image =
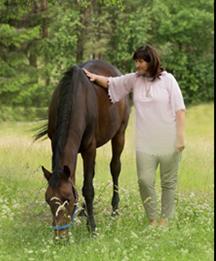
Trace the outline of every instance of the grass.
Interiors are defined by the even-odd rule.
[[[112,192],[112,184],[109,172],[109,163],[111,154],[110,143],[97,150],[96,173],[94,182],[95,190],[95,215],[98,231],[98,236],[92,239],[86,228],[85,219],[77,217],[75,225],[71,229],[72,235],[69,242],[54,243],[52,232],[49,227],[51,220],[50,210],[44,201],[44,194],[46,187],[46,182],[39,167],[43,165],[50,169],[51,161],[50,144],[48,140],[32,144],[32,128],[38,124],[34,122],[1,122],[0,127],[0,255],[0,260],[89,260],[154,260],[158,261],[189,260],[213,260],[213,169],[213,104],[204,104],[187,109],[186,134],[186,148],[183,154],[179,175],[177,199],[176,217],[167,229],[152,229],[147,226],[147,221],[142,207],[138,190],[135,165],[134,140],[134,112],[132,111],[129,125],[127,130],[125,147],[122,157],[122,171],[120,177],[120,216],[114,219],[110,217],[111,209],[110,203]],[[81,201],[82,173],[82,163],[79,156],[76,173],[77,179],[77,185]],[[156,186],[159,196],[160,188],[160,182],[157,176]]]

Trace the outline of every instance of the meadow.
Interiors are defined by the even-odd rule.
[[[111,155],[111,147],[109,143],[97,150],[96,171],[94,182],[95,192],[95,200],[94,205],[97,228],[97,237],[91,237],[87,231],[85,218],[77,217],[71,231],[71,236],[68,242],[54,242],[52,230],[50,229],[51,219],[50,209],[43,199],[47,183],[42,174],[41,165],[51,169],[51,153],[49,140],[33,143],[32,137],[33,133],[32,129],[37,126],[39,122],[0,122],[0,129],[0,260],[17,260],[21,261],[46,260],[62,260],[97,261],[115,260],[119,261],[136,260],[152,261],[199,260],[213,260],[214,248],[214,218],[213,211],[214,207],[213,194],[214,173],[213,164],[214,157],[213,138],[213,104],[204,104],[188,108],[186,116],[186,148],[182,155],[176,199],[176,217],[167,228],[152,228],[148,226],[139,194],[137,182],[135,160],[134,133],[134,111],[132,110],[126,134],[126,142],[122,157],[122,169],[120,177],[120,216],[111,219],[111,207],[112,185],[111,176],[109,172],[109,163]],[[79,155],[76,173],[80,204],[82,201],[81,191],[82,183],[82,163]],[[160,208],[160,184],[159,175],[157,175],[156,186],[158,193],[158,212]]]

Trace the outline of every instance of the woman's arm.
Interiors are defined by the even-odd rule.
[[[90,81],[96,82],[97,84],[106,89],[108,89],[108,94],[111,102],[114,103],[118,102],[131,92],[137,78],[136,73],[131,73],[123,75],[106,77],[106,76],[99,75],[92,73],[87,70],[83,68],[83,70],[86,74],[88,78],[89,76]]]
[[[185,147],[184,135],[185,129],[185,110],[180,110],[176,112],[176,148],[178,151],[182,151]]]
[[[83,68],[83,70],[90,79],[90,81],[94,82],[94,81],[98,84],[104,88],[108,88],[108,77],[107,77],[100,75],[94,74]]]

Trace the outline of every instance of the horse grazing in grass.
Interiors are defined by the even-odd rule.
[[[36,134],[36,140],[46,135],[50,138],[52,150],[52,173],[43,167],[42,168],[45,177],[48,181],[48,187],[45,194],[45,198],[51,209],[53,217],[53,227],[56,235],[60,236],[64,236],[68,234],[68,230],[75,208],[77,201],[77,194],[75,186],[75,170],[78,153],[81,153],[83,161],[84,178],[82,191],[85,201],[87,216],[87,224],[90,231],[94,232],[96,227],[93,211],[94,188],[93,185],[96,152],[96,148],[101,146],[111,140],[112,148],[112,157],[110,167],[113,183],[112,212],[114,215],[117,211],[119,202],[118,185],[118,180],[121,168],[120,156],[122,152],[124,145],[125,130],[127,126],[130,109],[128,98],[123,99],[115,104],[111,103],[108,96],[107,90],[90,81],[82,70],[84,68],[94,73],[106,76],[119,76],[122,74],[113,66],[100,60],[92,60],[78,66],[74,66],[66,72],[53,94],[49,108],[48,125]]]

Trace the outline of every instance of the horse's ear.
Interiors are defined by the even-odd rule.
[[[68,179],[69,178],[71,173],[69,167],[65,165],[64,168],[64,174],[66,179]]]
[[[44,167],[42,165],[42,170],[44,174],[44,176],[47,180],[48,182],[49,180],[50,179],[52,174]]]

